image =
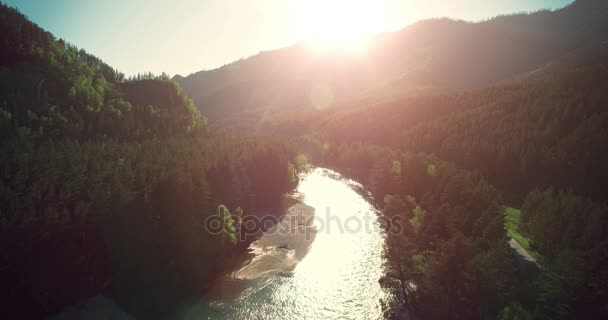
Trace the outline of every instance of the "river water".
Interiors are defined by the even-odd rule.
[[[263,276],[250,281],[249,285],[237,298],[226,301],[215,301],[198,312],[191,313],[188,319],[378,319],[383,318],[383,305],[391,302],[392,297],[388,290],[381,288],[377,280],[385,273],[382,255],[384,244],[384,236],[379,227],[375,210],[367,200],[353,189],[361,186],[350,180],[342,179],[336,172],[325,169],[318,168],[303,176],[297,190],[302,195],[304,203],[315,208],[314,227],[318,230],[307,254],[294,269],[291,277],[276,275]]]

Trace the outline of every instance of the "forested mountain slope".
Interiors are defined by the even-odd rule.
[[[605,267],[608,260],[608,210],[605,189],[608,142],[606,115],[608,76],[608,54],[601,49],[570,57],[567,61],[511,82],[465,92],[440,94],[426,93],[385,103],[337,109],[311,114],[282,126],[280,121],[288,115],[275,119],[273,130],[297,127],[296,132],[307,132],[325,141],[328,151],[328,163],[369,186],[384,215],[406,220],[407,233],[389,236],[387,256],[399,279],[418,281],[418,290],[406,290],[405,304],[418,315],[434,319],[453,318],[555,319],[602,318],[608,314],[608,297],[604,288],[608,286],[608,275]],[[530,250],[538,254],[542,267],[537,275],[513,270],[515,258],[503,247],[506,236],[501,218],[504,204],[522,208],[518,232]],[[498,287],[483,288],[490,283]]]
[[[489,85],[537,70],[573,53],[606,41],[608,3],[598,0],[580,0],[560,10],[502,16],[476,23],[443,19],[429,20],[416,23],[396,32],[380,34],[372,39],[365,54],[315,53],[302,43],[291,47],[262,53],[215,70],[197,72],[186,77],[178,76],[174,78],[197,103],[213,122],[219,122],[225,126],[242,120],[246,115],[250,122],[256,122],[277,111],[288,109],[321,109],[336,105],[350,106],[350,101],[364,98],[372,100],[394,99],[420,89],[448,90],[472,88]]]
[[[404,98],[381,90],[367,92],[364,98],[338,103],[337,107],[321,110],[283,110],[264,117],[254,128],[268,132],[314,136],[325,143],[327,163],[369,186],[384,215],[408,221],[406,235],[389,237],[387,256],[396,275],[405,282],[416,278],[418,290],[406,290],[404,304],[421,317],[473,319],[477,318],[536,319],[604,318],[608,313],[607,279],[608,217],[606,190],[608,154],[606,111],[608,83],[608,43],[600,27],[607,21],[606,1],[578,1],[561,11],[502,17],[479,24],[510,32],[514,43],[524,51],[506,51],[507,63],[497,57],[497,67],[488,66],[480,73],[457,64],[444,63],[445,74],[438,78],[420,77],[435,85],[454,74],[462,78],[460,90],[409,90],[410,82],[389,86],[392,91],[406,93]],[[518,231],[540,258],[542,268],[536,276],[514,270],[513,257],[504,247],[503,204],[522,208]],[[421,25],[434,25],[438,36],[451,34],[450,21],[425,21]],[[469,80],[485,78],[482,74],[498,74],[504,70],[504,78],[474,83]],[[528,55],[530,47],[538,49],[537,55]],[[520,52],[527,58],[534,57],[540,60],[521,60]],[[443,50],[428,53],[442,57]],[[483,54],[475,56],[484,65]]]
[[[9,318],[32,319],[44,318],[99,294],[109,296],[130,313],[141,319],[170,319],[181,302],[201,296],[219,276],[232,270],[251,240],[239,237],[237,217],[245,213],[250,215],[277,214],[284,194],[292,190],[297,182],[294,166],[289,163],[296,156],[294,148],[282,140],[266,138],[223,138],[207,132],[206,119],[176,83],[163,76],[146,75],[128,79],[95,57],[54,37],[13,9],[0,3],[0,274],[2,315]],[[204,221],[213,215],[222,218],[223,233],[211,234],[204,229]]]
[[[477,23],[441,19],[424,21],[372,39],[367,55],[313,54],[302,44],[261,54],[217,69],[171,79],[146,75],[128,79],[92,55],[54,38],[15,10],[0,6],[0,282],[6,286],[1,298],[3,311],[18,318],[43,318],[99,293],[109,296],[129,312],[142,319],[169,319],[181,302],[200,298],[218,277],[237,266],[251,239],[240,237],[236,226],[243,212],[250,215],[277,214],[282,197],[297,184],[297,153],[305,153],[319,164],[332,167],[366,185],[385,218],[400,218],[405,232],[387,235],[386,257],[390,276],[402,283],[403,305],[423,319],[531,319],[606,318],[607,312],[608,212],[604,192],[608,175],[606,92],[608,88],[607,1],[579,0],[562,10],[504,16]],[[505,204],[521,208],[520,231],[540,257],[542,269],[532,275],[516,270],[503,218]],[[205,233],[201,225],[211,216],[221,217],[222,233]],[[233,128],[267,135],[240,137]],[[206,115],[214,128],[233,134],[229,138],[207,127]],[[417,290],[408,290],[404,284],[416,280]]]
[[[316,132],[324,132],[337,141],[361,141],[397,147],[412,151],[433,153],[484,174],[496,185],[513,194],[523,195],[534,187],[552,185],[573,188],[597,199],[603,199],[607,171],[602,164],[606,162],[606,132],[605,112],[608,69],[608,53],[603,60],[595,60],[589,64],[583,57],[578,64],[563,66],[557,71],[544,71],[516,82],[463,93],[421,95],[365,108],[347,109],[327,113],[320,117]]]
[[[144,78],[125,80],[124,76],[97,58],[61,40],[57,40],[50,34],[42,30],[14,10],[3,7],[1,13],[0,31],[3,37],[0,43],[0,84],[0,108],[5,123],[21,132],[37,137],[70,137],[82,139],[102,137],[123,138],[131,137],[143,138],[169,136],[175,133],[186,134],[204,129],[206,120],[177,86],[166,78],[144,79]]]
[[[432,318],[494,318],[497,312],[487,309],[498,301],[513,301],[497,314],[504,319],[548,319],[603,318],[608,314],[608,297],[604,289],[607,285],[608,212],[605,195],[608,155],[606,111],[608,83],[608,47],[605,41],[599,41],[570,52],[535,70],[484,88],[442,93],[427,91],[388,101],[369,100],[321,112],[300,112],[301,119],[294,118],[287,112],[268,121],[267,130],[315,134],[328,144],[334,165],[368,183],[386,215],[402,217],[412,229],[403,238],[389,239],[388,257],[403,279],[419,279],[419,290],[408,292],[405,302],[415,313]],[[531,249],[540,256],[542,268],[537,276],[508,271],[514,260],[499,247],[488,240],[502,237],[492,221],[497,209],[477,207],[489,199],[522,208],[518,231]],[[469,172],[477,172],[497,189],[499,196],[480,182],[471,185],[471,180],[453,171],[445,173],[447,166],[438,159],[449,160]],[[498,287],[484,292],[482,278],[492,273]],[[580,8],[601,2],[577,2],[569,8]],[[593,38],[591,29],[584,29],[580,39]],[[481,310],[468,310],[466,306],[481,306]],[[454,300],[463,301],[471,301],[460,306]],[[488,216],[469,216],[483,212]],[[586,11],[591,18],[596,12]],[[442,312],[444,305],[451,311]]]

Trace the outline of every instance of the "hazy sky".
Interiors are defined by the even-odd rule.
[[[544,8],[561,8],[573,0],[323,0],[103,0],[0,0],[18,9],[39,25],[59,37],[97,56],[128,75],[147,71],[186,75],[201,70],[215,68],[240,58],[252,55],[260,51],[286,46],[309,36],[329,23],[340,23],[346,15],[350,22],[367,19],[361,13],[373,15],[374,19],[362,24],[367,31],[388,31],[397,30],[417,20],[433,17],[450,17],[475,21],[501,14],[525,11],[534,11]],[[354,1],[360,4],[358,16],[349,9]],[[327,7],[333,1],[339,4]],[[328,17],[337,17],[328,23]]]

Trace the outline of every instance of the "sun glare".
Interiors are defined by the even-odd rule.
[[[378,31],[378,27],[381,20],[381,16],[382,8],[381,1],[365,0],[301,0],[295,1],[297,12],[301,22],[304,35],[308,39],[315,50],[353,50],[358,51],[365,50],[367,37],[372,33]]]

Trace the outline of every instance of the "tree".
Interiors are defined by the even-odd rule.
[[[224,233],[232,243],[236,244],[237,242],[235,223],[233,218],[228,208],[224,205],[219,205],[217,208],[217,213],[220,218],[221,226],[222,224],[222,229]]]
[[[235,224],[236,222],[236,226],[238,226],[242,223],[243,219],[243,209],[241,207],[237,207],[235,210],[235,215],[236,219]]]
[[[403,300],[403,304],[405,308],[410,308],[410,296],[409,282],[419,274],[417,255],[417,246],[415,242],[417,235],[417,229],[422,218],[422,210],[418,211],[418,221],[416,226],[411,222],[417,218],[413,218],[408,221],[405,216],[407,209],[405,203],[399,197],[387,195],[385,198],[385,205],[383,212],[386,216],[390,218],[391,223],[387,231],[387,244],[385,253],[390,269],[395,272],[395,278],[399,281]]]

